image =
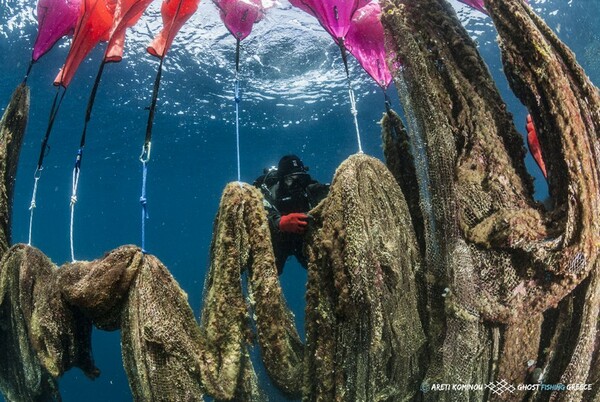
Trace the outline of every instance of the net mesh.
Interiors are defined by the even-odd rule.
[[[295,394],[299,393],[302,364],[302,345],[296,330],[293,318],[286,305],[278,279],[266,215],[260,190],[246,184],[230,183],[224,191],[219,212],[215,221],[211,251],[211,264],[205,285],[202,319],[202,327],[210,343],[216,349],[209,349],[214,356],[209,360],[213,365],[238,359],[242,344],[251,345],[253,337],[250,326],[250,312],[253,311],[256,321],[257,335],[266,369],[277,386],[287,393]],[[249,269],[249,301],[244,300],[241,275],[245,269]],[[212,374],[211,382],[215,388],[229,382]],[[231,387],[235,389],[236,383],[231,381]]]
[[[16,88],[11,97],[9,104],[4,111],[0,124],[0,172],[2,172],[0,179],[0,251],[1,255],[8,250],[10,244],[11,232],[10,220],[11,216],[13,190],[19,156],[20,149],[24,136],[29,113],[29,102],[30,93],[29,88],[23,83]]]
[[[219,400],[264,400],[248,353],[256,338],[267,370],[274,383],[289,395],[311,400],[401,400],[413,397],[422,374],[424,337],[418,310],[414,278],[421,264],[404,197],[392,176],[381,162],[365,156],[353,156],[338,169],[329,196],[314,211],[315,223],[308,236],[307,252],[310,256],[307,317],[308,347],[302,345],[281,291],[274,260],[272,245],[261,193],[251,185],[232,183],[225,188],[215,223],[211,253],[211,264],[205,285],[201,325],[197,325],[186,296],[166,268],[157,259],[133,246],[121,246],[95,261],[66,264],[59,269],[33,246],[16,245],[5,254],[1,267],[1,319],[13,325],[1,328],[0,335],[9,347],[3,349],[5,360],[15,364],[2,367],[2,390],[9,400],[45,400],[59,397],[55,379],[72,366],[80,366],[91,378],[99,374],[91,359],[90,336],[92,325],[105,330],[121,330],[123,360],[135,401],[200,400],[205,393]],[[248,270],[249,297],[244,297],[242,274]]]
[[[8,400],[40,401],[58,397],[58,392],[55,378],[71,367],[78,366],[90,377],[98,375],[90,356],[90,324],[79,313],[70,311],[56,287],[55,266],[38,250],[18,245],[7,252],[10,241],[10,216],[13,187],[19,153],[26,126],[29,108],[29,88],[22,84],[15,90],[0,122],[0,252],[3,256],[0,265],[0,354],[0,390]]]
[[[307,243],[309,259],[307,301],[307,361],[304,400],[407,400],[415,396],[421,374],[421,354],[425,339],[418,312],[414,277],[420,268],[420,258],[406,203],[398,185],[388,170],[376,159],[362,155],[353,155],[339,167],[332,183],[330,194],[311,214],[315,217],[316,227]]]
[[[2,260],[2,270],[0,274],[0,294],[4,295],[0,308],[0,340],[1,344],[0,389],[9,401],[46,400],[58,397],[58,390],[55,378],[73,366],[79,366],[91,379],[98,375],[98,370],[94,367],[91,357],[91,323],[80,314],[71,310],[62,298],[56,280],[56,268],[41,252],[36,249],[21,245],[11,248]]]
[[[590,219],[598,212],[598,130],[599,112],[598,91],[587,79],[569,51],[523,1],[486,0],[486,6],[498,30],[507,75],[516,93],[545,122],[535,125],[540,129],[544,154],[551,167],[550,188],[556,207],[548,213],[531,199],[531,183],[523,164],[524,148],[483,61],[447,3],[441,0],[402,1],[386,1],[382,17],[389,51],[395,58],[389,63],[398,66],[394,76],[406,112],[417,172],[426,172],[426,177],[418,176],[421,206],[431,205],[431,214],[424,213],[425,261],[424,285],[428,290],[420,294],[419,304],[427,304],[425,319],[429,324],[428,335],[432,348],[426,381],[467,383],[505,380],[516,384],[528,381],[527,360],[531,360],[551,373],[550,361],[570,361],[558,376],[544,381],[585,381],[591,372],[590,360],[595,347],[598,301],[595,277],[598,273],[597,259],[598,225]],[[585,315],[577,329],[576,345],[557,359],[544,348],[564,330],[560,320],[549,322],[542,314],[570,295],[586,278],[590,278],[587,303],[577,309]],[[500,398],[488,393],[458,392],[441,397],[460,400]],[[561,400],[585,400],[583,393],[570,392],[552,396]],[[542,325],[554,336],[541,336]],[[425,399],[438,400],[440,395],[425,394]],[[394,143],[384,141],[384,148],[392,150]],[[519,399],[526,395],[517,393],[508,398]],[[424,157],[418,157],[419,149],[424,149]],[[566,166],[580,166],[578,172]],[[546,98],[548,104],[535,101]]]

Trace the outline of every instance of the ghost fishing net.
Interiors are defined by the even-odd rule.
[[[301,396],[306,400],[403,400],[412,398],[422,375],[424,336],[418,312],[414,278],[420,267],[419,254],[404,199],[396,181],[380,161],[364,156],[353,156],[338,169],[329,197],[314,210],[315,226],[311,229],[307,249],[310,257],[306,348],[301,342],[279,284],[266,215],[259,190],[251,186],[234,182],[225,188],[214,226],[210,267],[205,284],[201,326],[197,325],[185,295],[165,267],[154,257],[142,253],[137,247],[123,246],[94,261],[70,263],[58,268],[36,248],[17,244],[4,255],[0,269],[0,337],[4,342],[0,387],[10,401],[59,399],[56,378],[75,365],[92,378],[99,374],[91,359],[90,338],[92,325],[107,331],[121,329],[123,362],[135,401],[201,400],[204,393],[220,400],[264,401],[248,350],[258,340],[265,367],[274,383],[289,396]],[[242,275],[247,273],[248,293],[244,296]]]
[[[214,225],[210,267],[205,284],[201,329],[206,338],[205,359],[207,370],[212,370],[209,382],[204,374],[203,381],[209,394],[216,395],[217,387],[229,387],[231,394],[240,390],[240,366],[246,364],[253,377],[247,350],[253,342],[251,314],[264,365],[276,386],[290,396],[302,396],[304,400],[401,400],[413,396],[421,376],[421,361],[424,336],[417,308],[413,277],[419,268],[419,256],[406,204],[398,186],[384,164],[365,156],[354,156],[340,166],[333,181],[330,195],[311,213],[316,218],[306,241],[309,260],[307,294],[307,346],[302,345],[282,293],[277,274],[268,224],[260,192],[253,187],[232,183],[226,187]],[[244,298],[241,275],[247,272],[248,298]],[[227,369],[219,369],[219,364],[231,363]]]
[[[410,138],[403,122],[398,114],[391,109],[384,114],[380,123],[382,127],[382,137],[383,147],[386,164],[400,186],[410,212],[410,216],[419,246],[420,252],[424,254],[426,247],[424,237],[424,226],[423,211],[421,201],[418,176],[415,161],[414,152],[411,146]]]
[[[307,343],[304,399],[309,400],[345,400],[350,401],[409,400],[415,396],[422,373],[422,353],[425,339],[418,311],[414,277],[420,269],[420,258],[405,199],[393,177],[381,162],[363,155],[355,155],[346,160],[337,170],[328,197],[311,213],[315,218],[316,226],[307,242],[309,260],[307,294]]]
[[[556,380],[565,383],[598,383],[597,369],[599,349],[598,317],[600,309],[600,268],[598,262],[600,227],[597,217],[600,210],[599,170],[600,152],[600,93],[577,63],[574,55],[530,8],[515,1],[488,1],[486,5],[498,29],[505,71],[514,92],[531,110],[539,127],[539,137],[547,160],[551,162],[549,181],[550,192],[555,202],[557,228],[561,236],[558,242],[560,254],[553,252],[543,245],[536,244],[533,249],[539,252],[551,271],[559,277],[557,288],[549,292],[555,300],[565,293],[579,286],[574,295],[575,317],[563,317],[575,330],[570,329],[569,348],[560,349],[546,358],[555,370]],[[552,394],[552,400],[600,400],[600,394],[596,385],[589,393],[578,390]],[[565,338],[567,331],[556,330],[553,338]],[[564,325],[559,317],[557,322]]]
[[[424,157],[415,157],[416,170],[428,172],[420,185],[421,205],[431,205],[432,214],[425,214],[425,286],[429,289],[419,302],[427,304],[428,336],[433,347],[426,382],[485,383],[504,380],[516,384],[528,382],[528,360],[545,373],[544,382],[592,382],[591,359],[597,359],[597,324],[599,292],[597,286],[598,223],[591,218],[598,215],[598,91],[585,76],[572,55],[527,5],[519,1],[485,1],[498,30],[507,74],[515,92],[540,119],[541,142],[546,159],[553,166],[549,183],[556,208],[548,213],[531,200],[531,180],[525,172],[521,140],[479,54],[447,4],[439,0],[406,1],[387,1],[382,19],[387,33],[388,45],[403,66],[394,77],[408,115],[411,141],[424,140],[413,144],[413,150],[424,148]],[[481,393],[426,394],[424,399],[455,398],[462,400],[497,398],[491,387]],[[534,394],[535,400],[586,400],[591,396],[572,391],[559,394]],[[558,351],[546,348],[568,338],[572,344]],[[575,326],[577,335],[565,333],[565,319]],[[522,392],[503,396],[513,400],[527,397]],[[581,319],[568,318],[568,309],[577,311]],[[393,150],[394,142],[386,141],[386,149]],[[581,305],[581,295],[585,293],[588,300]]]
[[[16,88],[11,97],[10,103],[6,108],[0,123],[0,172],[3,172],[0,181],[0,253],[4,253],[9,247],[11,235],[10,220],[11,215],[13,190],[21,144],[23,140],[27,123],[29,112],[29,88],[23,83]]]
[[[55,379],[73,366],[80,367],[91,379],[98,375],[91,358],[91,323],[80,313],[69,308],[62,297],[56,276],[57,268],[38,250],[23,245],[19,245],[10,249],[2,260],[2,266],[0,290],[3,294],[0,310],[0,319],[1,325],[0,337],[1,345],[0,388],[9,401],[46,400],[57,397],[58,391]]]
[[[90,337],[92,325],[104,330],[121,330],[123,362],[128,375],[134,399],[141,401],[180,401],[201,400],[205,392],[218,399],[263,400],[247,349],[253,340],[246,316],[238,307],[245,311],[244,298],[232,284],[240,282],[240,264],[233,267],[215,255],[253,255],[259,267],[263,251],[269,253],[273,262],[272,250],[263,247],[258,253],[251,247],[260,245],[260,241],[245,242],[253,233],[246,233],[237,218],[256,216],[257,211],[264,222],[255,229],[268,231],[261,195],[247,184],[242,188],[235,184],[236,191],[226,191],[221,211],[217,220],[213,253],[214,260],[207,286],[207,300],[203,313],[203,329],[198,326],[185,294],[165,267],[155,257],[144,254],[136,247],[124,246],[113,251],[96,261],[67,264],[58,269],[39,250],[23,245],[15,246],[4,256],[0,278],[2,288],[0,337],[10,346],[2,349],[4,361],[12,363],[2,366],[2,392],[11,400],[45,400],[58,397],[55,379],[71,366],[79,366],[90,378],[99,375],[90,357]],[[259,333],[270,337],[266,343],[279,347],[284,322],[273,310],[271,318],[279,328],[268,328]],[[218,242],[231,240],[228,234],[239,241],[223,245]],[[218,287],[217,282],[225,283],[226,288]]]
[[[231,396],[238,385],[238,372],[241,364],[248,365],[248,371],[251,371],[248,349],[253,343],[250,312],[254,313],[258,338],[266,368],[276,385],[289,394],[298,393],[302,356],[302,344],[295,328],[293,318],[286,305],[277,276],[267,220],[260,191],[246,184],[230,183],[224,191],[219,212],[215,220],[211,250],[211,263],[205,285],[201,326],[210,346],[206,352],[207,365],[211,371],[211,386],[215,388],[229,386]],[[248,270],[249,300],[244,297],[241,275]],[[219,374],[216,369],[221,364],[230,366]]]

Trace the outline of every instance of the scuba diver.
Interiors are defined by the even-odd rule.
[[[307,260],[303,250],[303,235],[312,218],[307,213],[326,197],[329,191],[329,184],[323,184],[316,181],[307,173],[308,169],[297,155],[286,155],[281,158],[278,165],[265,170],[263,174],[255,180],[254,185],[260,189],[264,197],[263,202],[267,211],[278,275],[282,273],[285,262],[289,256],[294,255],[303,267],[307,269]]]

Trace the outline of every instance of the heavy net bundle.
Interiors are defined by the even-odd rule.
[[[255,187],[234,182],[225,188],[214,227],[210,267],[205,286],[201,326],[197,325],[184,293],[161,262],[133,246],[123,246],[94,261],[69,263],[58,268],[36,248],[18,244],[6,252],[1,265],[0,336],[5,342],[1,380],[2,393],[11,401],[59,399],[56,377],[76,365],[92,378],[100,374],[91,357],[90,340],[92,325],[104,330],[121,330],[123,362],[135,401],[200,400],[205,393],[221,400],[264,401],[249,354],[249,349],[257,338],[264,364],[273,382],[287,394],[311,400],[393,400],[411,398],[421,377],[424,336],[418,312],[414,276],[419,269],[419,257],[405,202],[396,182],[382,163],[366,156],[353,156],[338,169],[329,197],[314,210],[315,225],[310,231],[307,251],[310,255],[307,316],[307,349],[303,346],[281,292],[262,197]],[[243,290],[243,272],[248,272],[248,296]]]
[[[421,295],[420,304],[425,304],[432,352],[425,382],[493,384],[482,391],[426,394],[424,398],[499,399],[492,386],[502,380],[514,385],[531,381],[527,369],[543,370],[545,383],[592,382],[592,360],[597,358],[597,318],[600,299],[598,288],[598,223],[592,218],[598,214],[598,148],[599,95],[575,61],[573,55],[523,1],[486,1],[486,7],[498,29],[507,74],[515,92],[538,118],[544,155],[553,167],[548,179],[555,208],[549,212],[532,200],[531,181],[524,168],[522,141],[475,46],[447,3],[441,0],[402,1],[386,0],[382,20],[386,31],[387,45],[395,56],[394,65],[403,64],[395,73],[396,83],[407,114],[412,148],[419,180],[420,200],[424,214],[425,284],[428,290]],[[596,394],[573,391],[551,395],[559,400],[586,400]],[[513,400],[525,398],[525,393],[504,393],[504,397]],[[559,339],[568,339],[569,348],[556,350]],[[576,318],[567,318],[567,311],[579,308]],[[533,396],[544,401],[551,393],[538,393]],[[396,144],[388,140],[384,147],[392,151]],[[584,293],[589,301],[580,304]],[[569,334],[566,327],[577,328]]]
[[[363,155],[353,155],[338,168],[328,196],[311,214],[315,217],[316,226],[307,242],[309,260],[307,294],[307,349],[304,396],[306,400],[363,400],[367,401],[388,400],[409,400],[416,394],[422,373],[422,355],[425,339],[417,307],[417,291],[414,277],[420,272],[420,258],[406,202],[398,185],[389,171],[379,160]]]

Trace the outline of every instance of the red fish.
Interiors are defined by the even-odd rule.
[[[530,152],[543,174],[546,179],[547,177],[547,173],[545,163],[542,157],[541,149],[535,127],[530,114],[529,116],[528,114],[526,127],[527,131],[527,139]]]

